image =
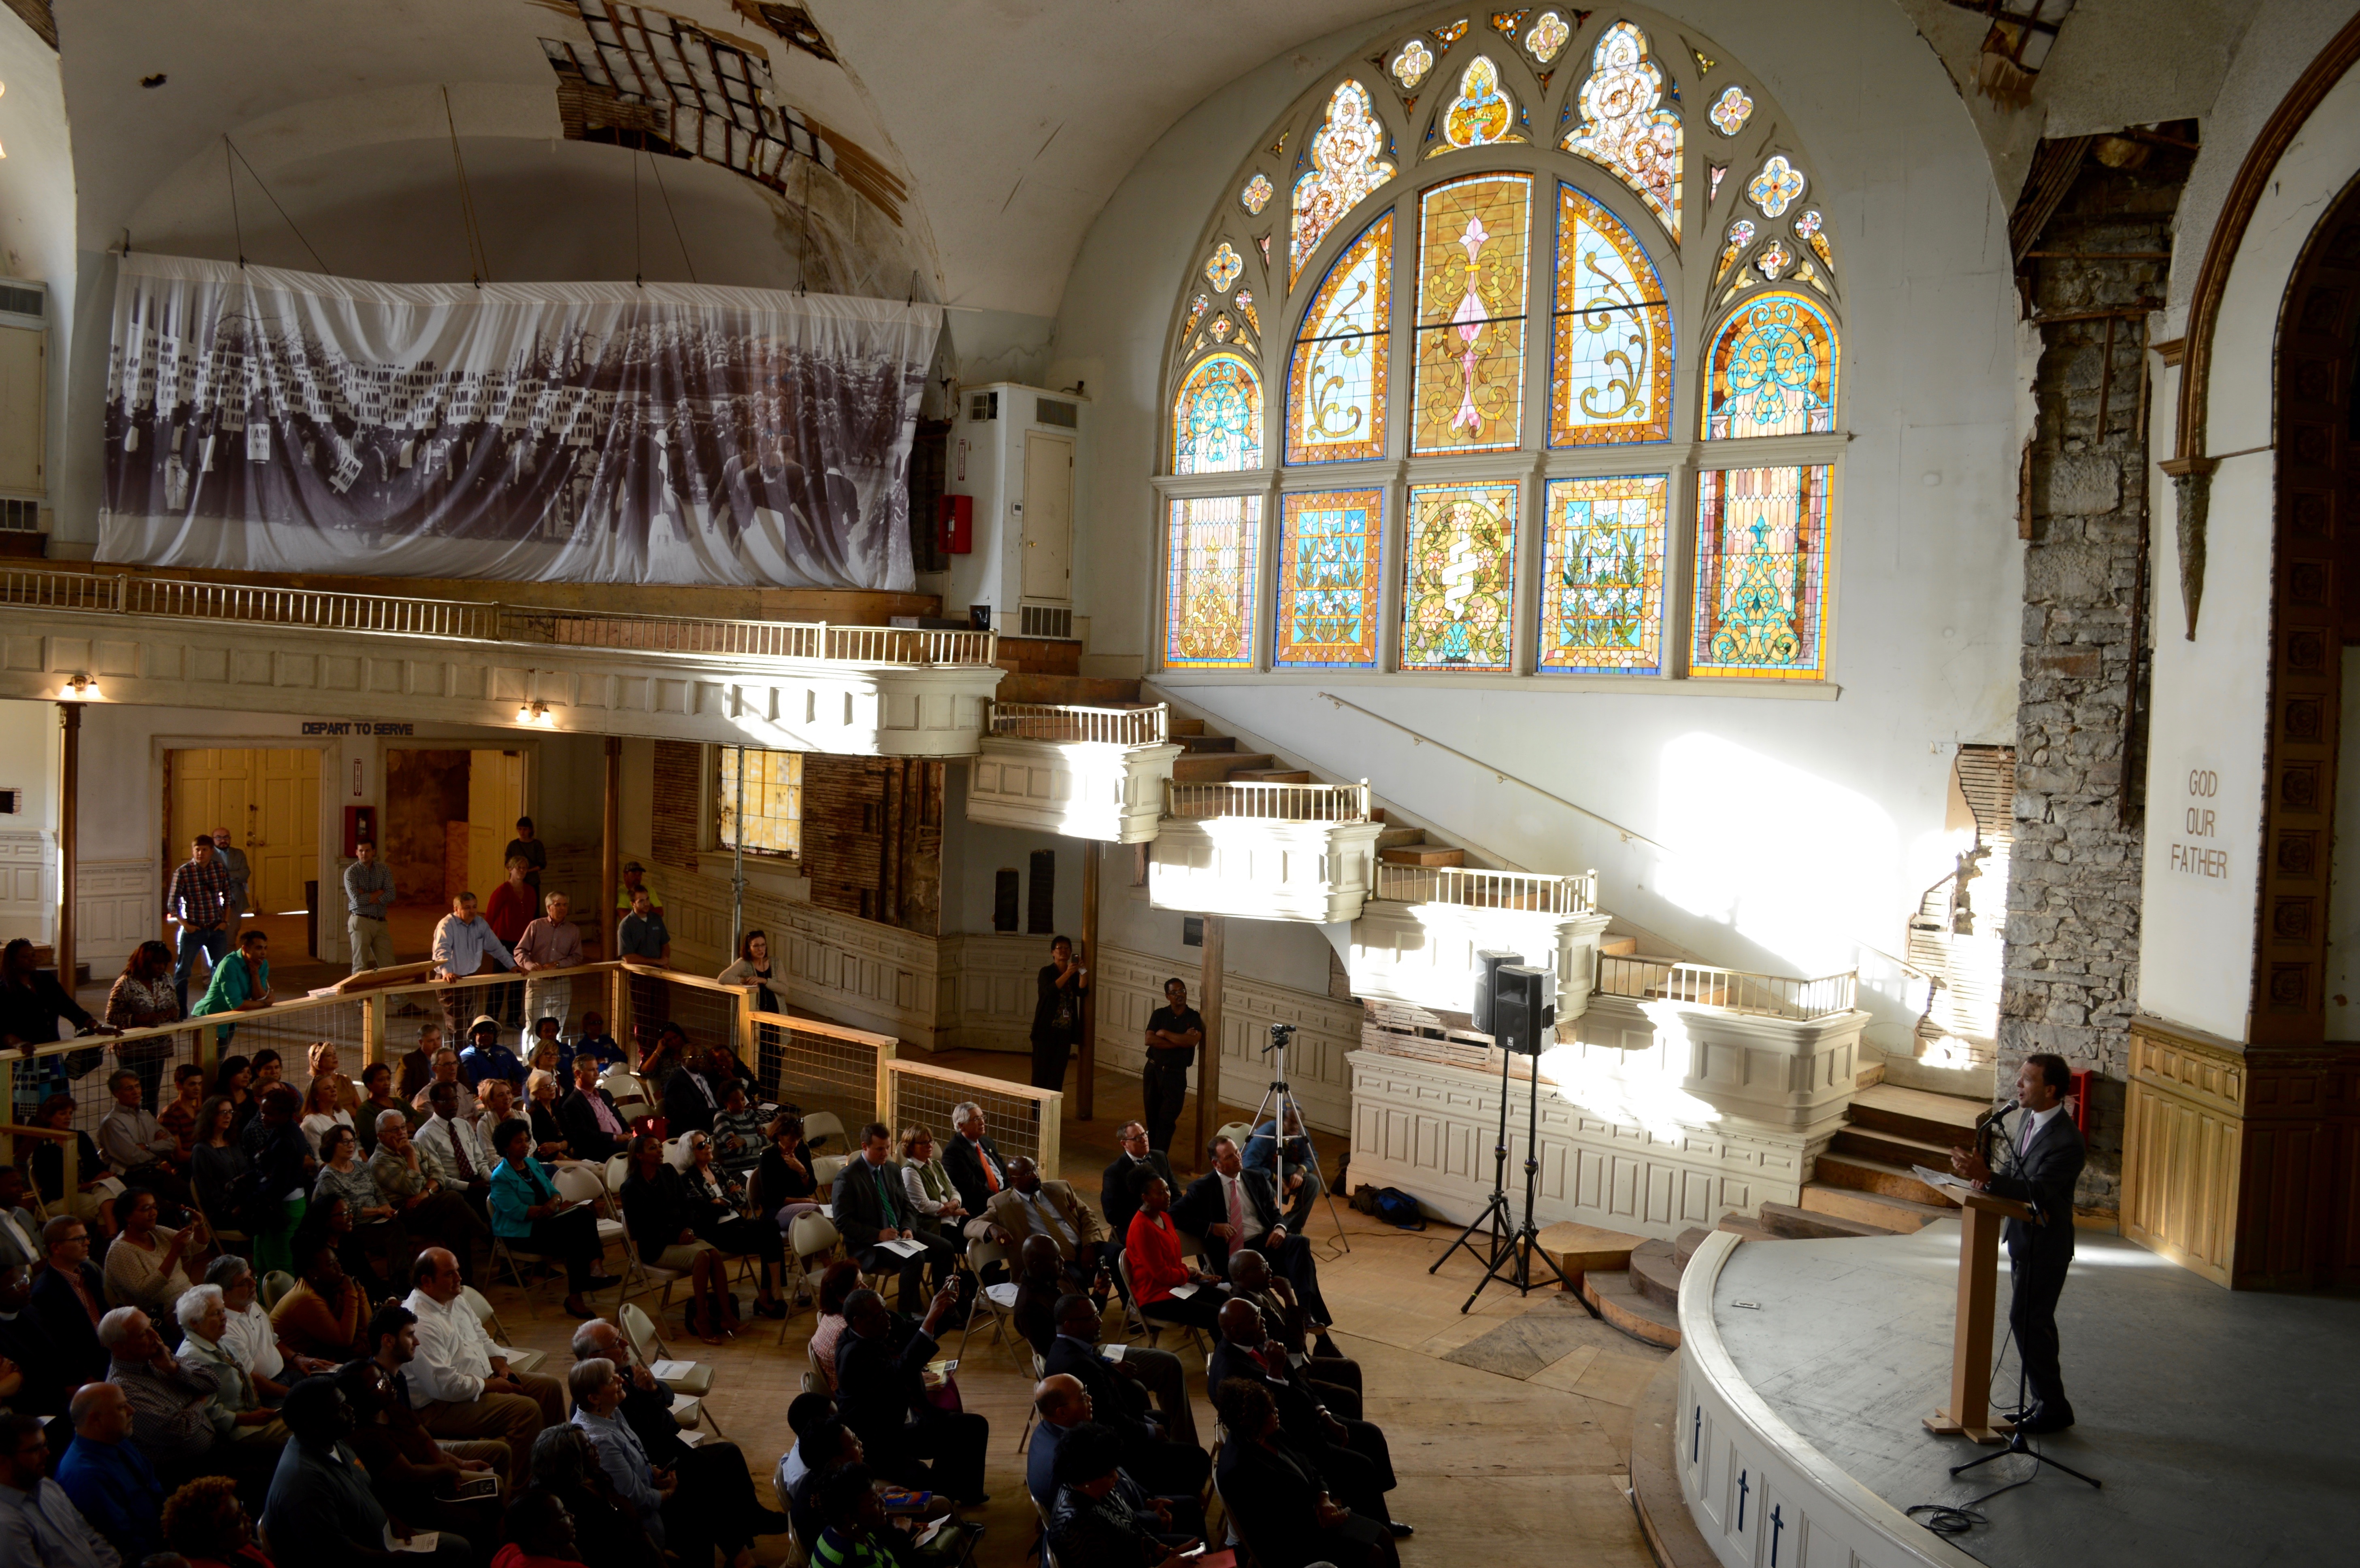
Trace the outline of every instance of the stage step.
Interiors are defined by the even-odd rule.
[[[1984,1102],[1884,1083],[1856,1091],[1849,1108],[1848,1120],[1852,1127],[1898,1135],[1940,1146],[1961,1148],[1972,1147],[1976,1118],[1990,1108]]]
[[[1677,1358],[1667,1360],[1647,1386],[1633,1410],[1629,1471],[1632,1501],[1655,1563],[1660,1568],[1720,1568],[1720,1559],[1697,1527],[1678,1482],[1687,1456],[1681,1445],[1689,1433],[1680,1404],[1681,1364]]]
[[[1703,1227],[1691,1227],[1679,1234],[1673,1243],[1676,1258],[1683,1269],[1698,1249],[1712,1233]]]
[[[1242,769],[1268,768],[1274,761],[1268,754],[1247,754],[1218,751],[1184,755],[1174,760],[1175,782],[1224,782],[1236,771]]]
[[[1428,843],[1416,843],[1379,849],[1379,860],[1388,863],[1421,866],[1459,866],[1464,865],[1464,850]]]
[[[1626,1270],[1633,1252],[1646,1239],[1641,1236],[1568,1221],[1550,1225],[1539,1231],[1536,1241],[1569,1279],[1592,1269]]]
[[[1857,1156],[1893,1164],[1907,1170],[1910,1165],[1923,1165],[1937,1171],[1948,1171],[1952,1145],[1851,1124],[1840,1128],[1830,1142],[1830,1152],[1841,1156]]]
[[[1384,827],[1380,833],[1376,842],[1380,850],[1404,845],[1422,844],[1426,841],[1423,830],[1411,828]]]
[[[1806,1184],[1801,1192],[1801,1207],[1808,1212],[1863,1222],[1897,1234],[1911,1234],[1933,1220],[1956,1214],[1956,1209],[1916,1203],[1874,1192],[1814,1182]]]
[[[1591,1270],[1583,1275],[1579,1293],[1598,1310],[1604,1322],[1630,1337],[1666,1349],[1677,1349],[1682,1342],[1676,1310],[1643,1295],[1626,1270]]]
[[[1184,749],[1184,755],[1193,756],[1211,752],[1234,753],[1237,749],[1237,743],[1234,737],[1203,733],[1201,721],[1196,721],[1198,731],[1177,737]]]
[[[1818,1158],[1814,1180],[1823,1185],[1843,1187],[1918,1203],[1952,1208],[1940,1192],[1918,1180],[1907,1167],[1855,1154],[1831,1151]]]
[[[1767,1202],[1759,1205],[1760,1224],[1780,1238],[1807,1239],[1888,1236],[1897,1234],[1889,1228],[1864,1221]]]
[[[1743,1240],[1768,1242],[1782,1239],[1759,1225],[1758,1218],[1736,1211],[1723,1216],[1715,1226],[1716,1230],[1739,1236]]]
[[[1022,672],[1005,675],[994,693],[995,700],[1004,702],[1058,703],[1094,706],[1142,705],[1139,680]],[[1175,731],[1182,721],[1174,720],[1173,726]]]
[[[1280,768],[1239,768],[1228,776],[1232,782],[1308,783],[1315,781],[1313,774],[1306,770],[1292,770]]]
[[[1673,1243],[1651,1239],[1633,1250],[1629,1260],[1628,1278],[1641,1295],[1666,1308],[1676,1310],[1678,1304],[1680,1277],[1685,1264],[1676,1254]]]

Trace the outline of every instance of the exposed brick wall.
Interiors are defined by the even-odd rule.
[[[940,929],[942,763],[814,755],[806,757],[803,769],[803,858],[804,874],[812,879],[812,902],[819,907],[929,934]]]
[[[657,740],[653,747],[653,818],[650,827],[650,846],[654,859],[661,866],[693,871],[696,868],[705,747],[698,744]]]

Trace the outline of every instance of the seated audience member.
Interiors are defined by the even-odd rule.
[[[311,1089],[323,1078],[334,1084],[337,1106],[349,1113],[357,1111],[363,1097],[361,1090],[352,1078],[341,1070],[339,1049],[333,1041],[320,1040],[307,1046],[306,1054],[310,1076],[304,1088],[308,1105]]]
[[[488,1015],[479,1015],[468,1025],[468,1043],[459,1055],[460,1078],[481,1097],[488,1080],[507,1080],[512,1094],[523,1085],[527,1068],[517,1053],[499,1042],[499,1023]]]
[[[226,1440],[232,1426],[215,1402],[217,1385],[211,1372],[188,1369],[176,1361],[144,1312],[126,1306],[110,1311],[100,1323],[99,1336],[112,1356],[106,1380],[121,1389],[131,1406],[132,1436],[168,1484],[219,1466],[216,1444]]]
[[[40,1224],[26,1203],[29,1189],[22,1171],[12,1166],[0,1166],[0,1268],[11,1263],[20,1264],[29,1269],[41,1266],[45,1257],[38,1239]]]
[[[565,1504],[551,1493],[529,1493],[508,1510],[506,1522],[508,1539],[494,1556],[490,1568],[563,1568],[585,1562],[577,1547],[576,1524]]]
[[[122,1193],[116,1207],[123,1229],[108,1250],[104,1275],[108,1304],[136,1306],[151,1314],[169,1314],[173,1304],[191,1285],[186,1264],[198,1258],[208,1239],[202,1220],[191,1216],[187,1226],[176,1232],[160,1227],[158,1200],[154,1192],[134,1187]]]
[[[528,1068],[527,1088],[530,1087],[530,1073],[533,1071],[556,1072],[561,1050],[563,1020],[553,1015],[537,1016],[532,1025],[530,1038],[520,1048]]]
[[[82,1516],[62,1486],[49,1476],[49,1445],[39,1421],[25,1412],[0,1411],[0,1564],[39,1564],[44,1568],[119,1568],[122,1560],[115,1548]]]
[[[475,1541],[497,1537],[502,1500],[497,1484],[511,1455],[504,1443],[481,1442],[436,1443],[410,1405],[404,1369],[416,1353],[415,1318],[404,1308],[388,1305],[371,1317],[368,1332],[376,1348],[370,1356],[346,1364],[334,1374],[355,1412],[355,1427],[350,1441],[366,1468],[377,1500],[397,1523],[410,1530],[451,1530]],[[492,1481],[492,1490],[482,1492],[480,1482]]]
[[[764,1115],[752,1105],[748,1088],[743,1082],[733,1080],[722,1090],[722,1107],[715,1117],[712,1131],[716,1164],[741,1181],[758,1164],[770,1144]]]
[[[643,1020],[635,1026],[639,1060],[638,1075],[650,1088],[660,1104],[668,1093],[672,1077],[686,1062],[695,1058],[696,1051],[682,1025],[668,1020],[658,1027]],[[672,1128],[676,1136],[680,1129],[675,1124]]]
[[[224,1345],[229,1319],[224,1292],[218,1285],[194,1285],[176,1304],[176,1314],[183,1336],[177,1360],[186,1371],[209,1375],[214,1382],[213,1407],[210,1413],[218,1437],[244,1445],[258,1445],[275,1451],[287,1435],[249,1375]]]
[[[291,1383],[305,1375],[333,1369],[333,1362],[301,1356],[283,1344],[268,1312],[258,1304],[258,1281],[247,1261],[232,1253],[216,1258],[206,1269],[205,1282],[222,1288],[226,1318],[222,1345],[251,1379],[264,1403],[274,1406],[280,1402]]]
[[[214,1095],[203,1102],[197,1112],[191,1164],[191,1183],[196,1200],[204,1213],[230,1229],[235,1229],[241,1218],[237,1190],[239,1179],[248,1169],[250,1160],[235,1132],[235,1104],[225,1096]]]
[[[920,1124],[903,1128],[898,1141],[902,1181],[912,1210],[925,1224],[948,1237],[964,1237],[968,1240],[989,1239],[997,1233],[989,1215],[968,1214],[946,1164],[937,1156],[935,1141],[930,1129]]]
[[[572,1069],[574,1087],[558,1105],[558,1121],[573,1158],[601,1165],[622,1150],[630,1134],[610,1093],[599,1085],[599,1063],[585,1053],[575,1057]]]
[[[689,1160],[681,1172],[683,1191],[694,1214],[693,1224],[699,1236],[710,1242],[726,1258],[753,1255],[761,1260],[755,1311],[763,1317],[784,1318],[786,1310],[777,1289],[784,1272],[783,1238],[773,1222],[746,1218],[739,1213],[744,1200],[742,1184],[716,1164],[712,1135],[693,1132],[687,1135]]]
[[[1062,1434],[1054,1464],[1054,1498],[1045,1517],[1047,1539],[1058,1560],[1109,1568],[1163,1568],[1182,1562],[1182,1552],[1196,1543],[1192,1539],[1168,1544],[1142,1525],[1120,1494],[1120,1440],[1109,1428],[1096,1421],[1085,1421]]]
[[[1008,1186],[991,1199],[986,1214],[999,1229],[1018,1243],[1029,1236],[1045,1236],[1056,1245],[1065,1273],[1079,1287],[1087,1288],[1099,1268],[1101,1236],[1097,1218],[1064,1181],[1043,1181],[1033,1160],[1021,1155],[1008,1162]]]
[[[362,1331],[372,1307],[363,1286],[343,1269],[341,1238],[328,1223],[307,1224],[299,1230],[293,1247],[299,1269],[296,1284],[282,1296],[271,1312],[273,1325],[282,1342],[306,1356],[314,1357],[333,1367],[365,1352]]]
[[[1261,1568],[1307,1568],[1328,1563],[1339,1568],[1399,1568],[1398,1550],[1386,1525],[1340,1504],[1329,1495],[1317,1466],[1286,1442],[1274,1400],[1259,1382],[1234,1379],[1214,1385],[1214,1404],[1229,1432],[1217,1472],[1217,1486],[1233,1525]]]
[[[173,1068],[174,1095],[158,1113],[159,1129],[174,1138],[176,1168],[184,1174],[189,1171],[196,1136],[196,1116],[210,1091],[204,1068],[198,1062],[183,1062]]]
[[[401,1118],[406,1127],[423,1118],[393,1091],[393,1070],[389,1063],[378,1062],[365,1068],[362,1078],[363,1101],[354,1113],[355,1131],[360,1138],[362,1159],[373,1158],[376,1149],[379,1117],[389,1112]]]
[[[461,1268],[463,1283],[472,1283],[475,1244],[489,1235],[488,1227],[450,1171],[418,1143],[399,1111],[380,1112],[377,1121],[377,1148],[369,1163],[369,1172],[379,1192],[393,1207],[410,1239],[440,1246],[453,1252]]]
[[[20,1158],[22,1168],[41,1202],[53,1215],[72,1212],[89,1217],[101,1239],[113,1236],[115,1225],[115,1205],[101,1185],[112,1179],[89,1135],[71,1127],[76,1104],[71,1094],[56,1094],[42,1101],[35,1113],[35,1125],[58,1133],[70,1133],[76,1142],[77,1186],[70,1200],[63,1189],[64,1163],[61,1141],[48,1139],[36,1140]]]
[[[1251,1248],[1231,1253],[1229,1285],[1233,1298],[1251,1301],[1261,1312],[1268,1337],[1285,1351],[1291,1363],[1301,1370],[1323,1402],[1339,1416],[1355,1420],[1361,1415],[1362,1376],[1359,1364],[1336,1352],[1332,1339],[1320,1338],[1316,1355],[1307,1349],[1307,1315],[1288,1282],[1273,1275],[1266,1259]]]
[[[66,1364],[39,1318],[30,1310],[34,1279],[25,1264],[0,1264],[0,1357],[16,1366],[19,1385],[1,1401],[16,1411],[57,1419],[64,1416],[72,1388]]]
[[[1283,1220],[1287,1230],[1299,1233],[1317,1199],[1325,1189],[1320,1173],[1317,1149],[1304,1126],[1298,1109],[1290,1102],[1286,1109],[1283,1144],[1276,1118],[1267,1119],[1253,1127],[1240,1155],[1243,1167],[1269,1174],[1285,1205]],[[1283,1155],[1285,1172],[1283,1187],[1278,1182],[1277,1169]]]
[[[428,1088],[431,1115],[413,1133],[413,1141],[433,1158],[440,1171],[482,1217],[487,1218],[491,1171],[497,1162],[472,1114],[462,1112],[457,1085],[438,1081]]]
[[[1137,1310],[1146,1318],[1199,1329],[1213,1327],[1219,1301],[1209,1276],[1184,1258],[1184,1244],[1169,1212],[1169,1187],[1151,1167],[1142,1166],[1133,1173],[1139,1205],[1131,1219],[1125,1252]]]
[[[618,1498],[628,1504],[658,1547],[677,1553],[683,1563],[710,1563],[714,1550],[708,1521],[681,1503],[678,1474],[652,1465],[637,1434],[618,1414],[623,1392],[622,1379],[611,1361],[595,1357],[574,1363],[567,1380],[574,1401],[573,1423],[591,1440],[602,1469]],[[738,1561],[750,1564],[750,1553]]]
[[[1142,1166],[1152,1167],[1174,1193],[1182,1191],[1165,1151],[1151,1148],[1148,1129],[1139,1121],[1124,1123],[1116,1132],[1120,1151],[1102,1173],[1100,1197],[1107,1235],[1105,1251],[1118,1256],[1126,1246],[1131,1218],[1139,1205],[1132,1175]]]
[[[1058,1338],[1057,1306],[1069,1290],[1054,1245],[1045,1236],[1027,1237],[1019,1249],[1018,1290],[1011,1314],[1018,1332],[1045,1359]],[[1198,1439],[1185,1379],[1185,1369],[1178,1356],[1142,1345],[1131,1345],[1110,1371],[1153,1397],[1167,1437],[1193,1447]],[[1106,1291],[1094,1288],[1090,1297],[1094,1307],[1103,1307]]]
[[[836,1471],[865,1462],[862,1446],[858,1436],[833,1413],[816,1423],[797,1445],[807,1456],[807,1468],[784,1496],[798,1541],[816,1542],[826,1523],[818,1512],[817,1500]]]
[[[603,1250],[593,1211],[585,1204],[570,1204],[559,1197],[548,1170],[529,1152],[532,1138],[530,1122],[513,1117],[497,1129],[496,1137],[500,1161],[493,1171],[490,1203],[493,1233],[517,1250],[562,1259],[567,1273],[568,1290],[563,1310],[579,1320],[593,1316],[585,1293],[617,1285],[617,1280],[605,1277],[597,1266]]]
[[[850,1463],[829,1471],[814,1486],[811,1506],[823,1529],[811,1549],[812,1568],[890,1568],[897,1563],[891,1529],[876,1486],[877,1475],[864,1463]]]
[[[110,1169],[128,1185],[149,1188],[162,1195],[177,1208],[185,1208],[191,1196],[185,1180],[186,1167],[178,1138],[143,1106],[140,1076],[128,1069],[116,1072],[108,1082],[115,1104],[101,1122],[97,1141]]]
[[[832,1397],[836,1391],[836,1355],[847,1329],[844,1308],[853,1293],[860,1288],[858,1264],[852,1259],[838,1258],[825,1269],[816,1294],[816,1323],[806,1350],[816,1389]]]
[[[1356,1513],[1382,1521],[1394,1536],[1408,1536],[1412,1527],[1391,1519],[1383,1497],[1397,1485],[1383,1432],[1372,1423],[1337,1417],[1321,1403],[1302,1374],[1292,1366],[1283,1349],[1267,1339],[1259,1312],[1251,1302],[1233,1299],[1222,1307],[1218,1320],[1220,1339],[1208,1362],[1207,1381],[1214,1388],[1238,1377],[1263,1388],[1276,1403],[1286,1444],[1314,1465],[1324,1486]]]
[[[360,1160],[358,1139],[352,1128],[335,1125],[322,1136],[322,1164],[313,1190],[314,1204],[342,1200],[354,1224],[346,1240],[344,1259],[348,1272],[369,1277],[373,1294],[382,1296],[397,1287],[396,1282],[406,1278],[416,1251],[392,1203],[378,1186],[370,1167]]]
[[[292,1269],[291,1237],[304,1216],[318,1166],[317,1158],[295,1120],[300,1099],[291,1086],[272,1084],[259,1092],[257,1113],[238,1136],[247,1158],[251,1189],[241,1221],[253,1240],[252,1256],[257,1269],[267,1273]]]
[[[990,1199],[1008,1185],[1007,1165],[995,1142],[989,1137],[983,1110],[975,1102],[967,1102],[954,1107],[952,1116],[955,1133],[942,1158],[967,1212],[973,1215],[986,1215]]]
[[[544,1429],[533,1441],[531,1457],[531,1488],[525,1497],[550,1496],[563,1502],[575,1521],[577,1549],[588,1568],[661,1568],[664,1559],[636,1518],[616,1494],[586,1434],[570,1422]]]
[[[857,1290],[845,1303],[846,1333],[836,1350],[836,1399],[846,1422],[859,1435],[869,1460],[883,1475],[907,1486],[934,1487],[965,1507],[986,1501],[982,1480],[989,1424],[978,1414],[944,1410],[929,1398],[923,1380],[924,1367],[936,1352],[935,1331],[956,1309],[958,1292],[947,1286],[935,1295],[922,1323],[915,1327],[890,1312],[875,1290]]]
[[[925,1289],[929,1271],[937,1286],[953,1279],[960,1254],[937,1233],[918,1229],[902,1182],[890,1157],[890,1132],[882,1122],[869,1124],[862,1135],[862,1149],[838,1171],[832,1190],[832,1221],[865,1272],[899,1274],[901,1301],[914,1303]],[[919,1244],[919,1250],[907,1256],[887,1248],[887,1243],[906,1239]]]
[[[1150,1493],[1188,1496],[1201,1491],[1210,1466],[1206,1452],[1191,1443],[1169,1439],[1161,1423],[1150,1414],[1147,1394],[1099,1357],[1100,1308],[1085,1295],[1065,1295],[1056,1305],[1058,1334],[1043,1362],[1045,1372],[1074,1377],[1090,1395],[1096,1421],[1115,1433],[1120,1443],[1120,1463]]]
[[[627,1230],[644,1264],[691,1275],[692,1299],[686,1309],[687,1328],[709,1345],[724,1344],[736,1316],[723,1258],[714,1245],[696,1234],[697,1213],[680,1172],[665,1160],[663,1140],[650,1133],[635,1137],[628,1147],[631,1170],[622,1184],[621,1196]]]
[[[104,1281],[99,1270],[88,1261],[90,1247],[89,1229],[82,1218],[60,1214],[46,1222],[40,1234],[48,1266],[35,1281],[29,1300],[31,1311],[61,1361],[61,1371],[69,1388],[104,1378],[108,1356],[98,1337],[97,1327],[105,1312]]]
[[[342,1091],[343,1081],[339,1077],[319,1076],[313,1078],[305,1094],[298,1125],[315,1155],[320,1155],[322,1139],[331,1128],[341,1127],[349,1132],[353,1130],[353,1112],[344,1105]]]
[[[734,1057],[725,1063],[726,1051],[686,1052],[679,1068],[672,1073],[663,1089],[663,1106],[668,1131],[674,1138],[691,1131],[711,1131],[722,1109],[724,1090],[735,1077]]]
[[[459,1051],[447,1045],[437,1047],[430,1060],[430,1077],[411,1096],[413,1108],[432,1114],[433,1090],[439,1084],[449,1083],[456,1090],[453,1110],[453,1115],[472,1124],[480,1114],[481,1106],[474,1088],[461,1075]]]
[[[233,1130],[242,1130],[245,1124],[256,1112],[255,1072],[251,1059],[243,1055],[233,1054],[221,1057],[217,1067],[212,1092],[229,1100],[234,1107]]]
[[[225,1475],[205,1475],[184,1484],[166,1499],[161,1516],[166,1544],[192,1568],[272,1568],[271,1561],[255,1542],[252,1520],[239,1499],[235,1481]]]
[[[510,1372],[504,1352],[491,1339],[463,1295],[455,1261],[445,1249],[430,1248],[421,1254],[414,1269],[415,1289],[402,1303],[417,1319],[419,1352],[407,1369],[411,1402],[436,1438],[499,1439],[509,1446],[511,1486],[526,1473],[533,1434],[564,1420],[563,1384],[547,1375]]]
[[[518,1095],[516,1087],[500,1079],[490,1079],[478,1087],[479,1112],[475,1119],[475,1127],[484,1146],[496,1164],[500,1155],[494,1138],[500,1126],[519,1115],[516,1109]]]
[[[1044,1516],[1055,1500],[1057,1484],[1055,1475],[1058,1449],[1067,1432],[1094,1420],[1092,1399],[1080,1382],[1069,1375],[1051,1374],[1034,1386],[1034,1408],[1039,1418],[1027,1455],[1026,1482],[1028,1492]],[[1153,1496],[1126,1471],[1117,1493],[1149,1532],[1175,1542],[1203,1534],[1204,1518],[1200,1487],[1184,1496]]]
[[[711,1533],[726,1556],[732,1558],[756,1536],[783,1532],[788,1523],[786,1517],[759,1504],[741,1448],[725,1440],[708,1439],[693,1446],[683,1440],[672,1411],[673,1395],[669,1386],[635,1360],[623,1333],[606,1319],[594,1319],[576,1329],[570,1346],[576,1361],[604,1358],[615,1366],[622,1391],[617,1415],[634,1431],[652,1466],[673,1471],[679,1476],[682,1505],[712,1520]]]
[[[399,1076],[396,1090],[397,1096],[424,1111],[423,1091],[435,1076],[434,1059],[443,1047],[442,1028],[439,1023],[426,1023],[420,1028],[418,1045],[399,1058]]]
[[[814,1391],[800,1394],[791,1402],[787,1413],[788,1423],[796,1439],[781,1456],[773,1475],[774,1493],[781,1500],[787,1499],[797,1484],[813,1469],[813,1456],[805,1450],[804,1440],[825,1423],[836,1422],[836,1413],[832,1397]]]
[[[1235,1140],[1219,1137],[1208,1148],[1215,1168],[1194,1181],[1173,1209],[1176,1224],[1205,1238],[1207,1255],[1216,1273],[1226,1279],[1229,1255],[1246,1247],[1262,1252],[1274,1272],[1289,1279],[1308,1313],[1313,1334],[1324,1336],[1332,1320],[1320,1292],[1316,1260],[1306,1242],[1283,1223],[1273,1182],[1267,1173],[1246,1170]]]
[[[271,1482],[262,1520],[263,1533],[277,1559],[290,1564],[332,1564],[344,1562],[387,1560],[388,1541],[408,1541],[409,1533],[390,1519],[370,1489],[368,1475],[349,1444],[355,1426],[355,1414],[334,1377],[316,1375],[301,1380],[290,1391],[283,1415],[290,1433]],[[475,1550],[464,1536],[439,1532],[432,1560],[453,1568],[464,1568],[475,1561]]]
[[[117,1550],[126,1563],[136,1564],[165,1547],[162,1519],[165,1493],[148,1457],[132,1439],[132,1410],[123,1390],[110,1383],[93,1383],[77,1389],[71,1407],[74,1438],[57,1465],[56,1478],[83,1518]]]
[[[532,1125],[533,1154],[545,1162],[571,1157],[569,1140],[557,1114],[558,1080],[552,1069],[535,1068],[528,1074],[525,1116]]]
[[[800,1116],[782,1109],[768,1128],[768,1144],[756,1167],[755,1181],[760,1203],[782,1235],[790,1232],[795,1219],[805,1213],[820,1213],[821,1205],[810,1154],[803,1145],[803,1124]]]
[[[609,1066],[628,1066],[628,1054],[608,1030],[603,1015],[595,1011],[584,1012],[580,1032],[561,1045],[560,1071],[570,1074],[573,1062],[586,1055],[598,1064],[602,1072]]]

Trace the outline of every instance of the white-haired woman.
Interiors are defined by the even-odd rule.
[[[228,1313],[224,1289],[210,1282],[191,1287],[180,1294],[173,1309],[183,1336],[177,1359],[185,1369],[205,1371],[215,1384],[212,1403],[215,1412],[225,1412],[231,1419],[234,1436],[240,1442],[266,1443],[274,1447],[285,1443],[286,1429],[270,1430],[277,1417],[265,1403],[251,1375],[226,1344]]]

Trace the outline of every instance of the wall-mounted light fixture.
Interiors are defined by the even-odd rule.
[[[520,704],[516,713],[516,722],[520,724],[553,729],[556,725],[555,715],[541,702],[537,700]]]
[[[76,672],[59,692],[60,701],[84,702],[102,700],[102,693],[97,681],[84,672]]]

